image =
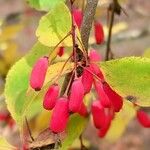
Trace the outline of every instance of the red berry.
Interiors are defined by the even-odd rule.
[[[82,23],[83,15],[82,11],[78,9],[74,9],[73,12],[73,16],[76,23],[78,27],[79,28],[80,28]]]
[[[104,33],[102,24],[100,22],[96,22],[94,23],[95,35],[96,43],[99,44],[103,43],[104,41]]]
[[[50,125],[50,130],[55,133],[59,133],[64,131],[67,125],[67,124],[69,117],[68,101],[68,99],[64,97],[63,98],[59,98],[56,103],[56,104],[52,113]]]
[[[42,88],[45,78],[48,67],[48,59],[47,57],[43,57],[39,59],[35,64],[32,70],[30,80],[30,86],[37,91],[38,91]]]
[[[104,77],[98,65],[94,63],[93,63],[91,64],[90,64],[94,74],[95,74],[102,80],[104,80]]]
[[[113,106],[115,112],[119,112],[123,105],[123,101],[121,96],[119,95],[114,91],[113,91],[107,83],[105,83],[104,85],[103,83],[103,88],[109,99],[110,99]]]
[[[149,118],[148,114],[141,110],[137,111],[137,118],[141,125],[147,128],[150,128],[150,116]]]
[[[101,61],[102,57],[101,59],[101,55],[95,50],[93,48],[90,52],[89,57],[91,62],[92,61]]]
[[[84,88],[85,94],[89,93],[92,87],[93,80],[93,76],[89,71],[93,72],[92,67],[90,66],[88,67],[85,68],[87,69],[84,69],[82,76],[82,81]]]
[[[94,83],[96,91],[101,103],[104,107],[109,108],[111,107],[111,102],[109,98],[105,92],[103,88],[103,84],[102,83],[98,81],[99,82],[96,82]]]
[[[105,121],[105,116],[106,118],[104,108],[98,100],[96,101],[94,101],[92,105],[92,110],[91,108],[94,123],[95,127],[99,129],[102,127],[103,127],[103,125]]]
[[[52,110],[54,107],[56,103],[57,97],[58,99],[59,91],[59,86],[57,85],[53,85],[51,86],[50,86],[46,94],[45,95],[43,103],[43,107],[47,110]]]
[[[81,116],[85,117],[89,114],[88,113],[87,109],[84,103],[82,103],[80,108],[79,113]]]
[[[106,115],[105,120],[103,123],[103,127],[99,130],[99,137],[102,137],[100,138],[105,137],[106,133],[107,135],[107,131],[108,131],[111,124],[111,120],[112,120],[110,115]]]
[[[62,46],[60,47],[59,48],[57,54],[57,55],[61,57],[64,53],[64,47]]]
[[[0,121],[8,121],[6,120],[10,117],[9,116],[8,114],[0,113]]]
[[[70,90],[69,105],[69,110],[72,112],[79,112],[80,109],[83,102],[84,94],[84,89],[83,85],[81,81],[81,79],[79,79],[75,80],[72,84],[71,91]]]

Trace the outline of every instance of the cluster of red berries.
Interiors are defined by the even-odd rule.
[[[92,112],[94,123],[96,128],[100,129],[101,135],[101,136],[105,134],[103,133],[109,128],[111,120],[113,119],[114,113],[114,112],[118,112],[121,109],[122,105],[122,99],[118,94],[114,92],[104,80],[103,74],[96,63],[96,62],[101,60],[101,56],[94,50],[91,50],[89,56],[90,62],[89,66],[85,67],[80,77],[74,79],[71,86],[70,91],[68,96],[59,97],[60,89],[58,84],[55,84],[51,85],[45,95],[43,103],[43,107],[47,110],[53,110],[51,118],[50,128],[53,132],[58,133],[64,131],[66,127],[70,114],[74,113],[78,113],[83,116],[85,117],[88,115],[88,111],[85,104],[83,100],[85,95],[90,92],[93,84],[97,93],[97,100],[93,102],[91,110]],[[36,90],[36,91],[41,89],[43,85],[48,66],[48,59],[47,57],[43,57],[38,60],[34,66],[31,74],[30,83],[31,87]]]
[[[115,92],[109,85],[105,80],[103,75],[97,63],[97,62],[101,61],[101,57],[95,50],[91,50],[87,60],[89,60],[88,64],[81,65],[82,71],[76,76],[72,80],[69,88],[69,92],[64,96],[60,96],[60,88],[58,84],[54,84],[50,86],[46,93],[44,97],[43,103],[43,107],[47,110],[53,110],[50,123],[50,130],[54,132],[54,133],[58,133],[63,132],[66,128],[69,117],[72,113],[77,113],[84,117],[88,116],[89,112],[91,112],[93,118],[94,126],[98,129],[100,137],[104,137],[106,134],[111,124],[111,123],[115,116],[115,113],[120,111],[123,105],[123,101],[122,97]],[[43,85],[49,64],[48,57],[41,57],[36,63],[33,68],[30,79],[30,86],[37,91],[41,89]],[[101,44],[104,40],[104,34],[102,25],[98,22],[95,22],[94,26],[95,28],[95,36],[97,44]],[[88,109],[84,103],[84,98],[86,94],[90,93],[93,86],[96,94],[96,100],[93,101],[90,109]],[[150,127],[150,120],[144,112],[138,111],[137,116],[138,119],[141,124],[146,127]],[[82,12],[78,10],[74,10],[73,13],[75,22],[80,29],[83,16],[82,18]],[[64,53],[64,47],[62,46],[58,48],[57,55],[61,57]],[[75,49],[81,52],[77,45]],[[78,63],[79,62],[83,59],[79,59]]]

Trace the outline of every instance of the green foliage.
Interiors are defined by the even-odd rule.
[[[39,25],[37,29],[36,36],[37,34],[38,39],[42,44],[50,47],[51,46],[56,46],[71,30],[71,15],[69,10],[67,6],[63,3],[60,3],[47,14],[41,18]],[[66,46],[70,46],[72,45],[72,41],[71,37],[68,37],[64,42],[64,43]]]
[[[5,94],[7,106],[12,116],[16,121],[16,122],[20,124],[21,119],[23,111],[22,113],[22,109],[23,110],[26,98],[26,92],[28,88],[29,84],[29,76],[33,65],[36,60],[43,55],[47,54],[50,51],[49,48],[48,48],[44,46],[39,43],[35,44],[35,45],[30,53],[18,61],[11,69],[8,74],[6,79],[5,90]]]
[[[65,2],[65,0],[27,0],[30,6],[36,9],[44,11],[48,11],[54,7],[59,3],[61,2]]]
[[[150,60],[149,58],[131,57],[127,57],[129,58],[124,58],[101,63],[101,67],[103,72],[106,79],[106,80],[115,91],[126,99],[136,103],[137,104],[144,107],[145,106],[150,106]]]
[[[53,65],[52,64],[48,70],[46,77],[46,80],[44,84],[45,85],[43,89],[39,92],[35,92],[34,90],[29,87],[29,79],[31,70],[33,65],[38,58],[48,53],[52,52],[53,48],[49,49],[49,48],[44,46],[39,43],[37,43],[33,48],[31,52],[27,55],[21,59],[12,67],[7,76],[5,88],[5,93],[7,106],[12,116],[20,126],[22,122],[24,118],[24,117],[28,115],[30,117],[34,116],[37,112],[41,112],[43,110],[42,103],[42,99],[45,92],[45,91],[52,82],[53,80],[59,73],[64,64],[64,62],[57,63]],[[69,68],[71,68],[71,65],[67,65],[62,73],[63,74]]]
[[[73,143],[75,139],[79,138],[79,137],[85,128],[86,124],[87,124],[88,120],[87,118],[84,118],[78,115],[79,114],[75,114],[71,116],[69,123],[67,127],[66,133],[67,131],[67,135],[66,139],[62,142],[62,145],[61,150],[67,150]]]

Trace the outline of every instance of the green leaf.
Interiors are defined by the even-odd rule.
[[[36,9],[44,11],[48,11],[53,8],[59,3],[61,2],[65,2],[67,0],[28,0],[30,6]]]
[[[41,18],[39,25],[37,29],[36,34],[38,38],[38,39],[42,44],[50,47],[52,46],[56,46],[71,30],[71,24],[72,24],[70,11],[64,3],[59,3],[59,4],[47,14]],[[72,40],[70,35],[68,38],[67,37],[63,43],[67,46],[71,46],[72,44]]]
[[[0,149],[3,150],[15,150],[16,148],[9,144],[6,140],[7,139],[5,139],[2,137],[0,137]]]
[[[41,99],[43,95],[43,93],[52,81],[60,71],[62,66],[64,65],[64,61],[50,66],[47,73],[46,78],[46,80],[44,84],[45,85],[44,89],[39,92],[35,92],[35,91],[29,88],[29,78],[32,67],[36,60],[40,57],[45,55],[49,53],[53,50],[53,48],[49,48],[44,46],[39,43],[35,44],[35,45],[30,53],[18,61],[11,69],[8,74],[6,79],[5,90],[5,94],[7,106],[12,116],[19,125],[21,125],[23,118],[24,120],[25,115],[27,115],[30,117],[34,116],[37,112],[41,112],[43,110],[42,106],[42,102]],[[61,73],[63,74],[67,68],[65,67],[63,72]],[[70,68],[70,65],[65,65]]]
[[[27,88],[28,90],[29,80],[29,75],[31,71],[31,69],[35,61],[40,57],[48,53],[50,50],[48,47],[44,46],[39,43],[35,44],[35,45],[30,53],[18,61],[10,70],[8,74],[6,79],[5,90],[5,94],[7,106],[12,116],[16,121],[18,123],[20,123],[21,116],[22,114],[22,110],[24,106],[26,94]]]
[[[66,150],[72,145],[75,140],[75,139],[79,138],[79,137],[84,130],[88,121],[88,119],[86,118],[84,118],[77,114],[75,114],[71,116],[69,123],[67,127],[66,133],[67,131],[67,135],[66,139],[62,142],[62,147],[59,149],[63,150]]]
[[[103,62],[100,65],[103,72],[106,80],[114,90],[124,98],[128,100],[132,101],[141,106],[150,106],[150,59],[148,58],[132,57],[128,57],[126,58],[125,58]]]

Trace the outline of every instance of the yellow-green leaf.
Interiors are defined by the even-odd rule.
[[[123,134],[125,131],[127,127],[127,126],[131,120],[135,117],[136,113],[136,109],[135,109],[133,104],[131,102],[127,101],[125,101],[122,109],[119,113],[116,114],[115,118],[112,122],[111,126],[106,136],[106,139],[112,142],[114,142],[118,140]]]
[[[150,106],[150,60],[149,58],[133,57],[128,57],[126,58],[125,58],[103,62],[101,63],[101,67],[104,74],[106,80],[115,91],[123,97],[128,100],[136,103],[137,104],[141,106]]]
[[[61,2],[65,2],[65,0],[28,0],[30,6],[36,9],[40,10],[47,11],[51,9],[57,5],[57,4]]]
[[[0,137],[0,150],[15,150],[16,148],[8,143],[9,142],[5,141],[7,140],[2,137]]]
[[[63,3],[59,3],[59,4],[47,14],[41,18],[39,25],[37,29],[36,34],[38,38],[39,41],[43,44],[50,47],[52,46],[56,46],[71,30],[71,15],[69,10],[65,4]],[[68,37],[64,42],[64,44],[68,46],[72,45],[72,41],[71,37]]]

